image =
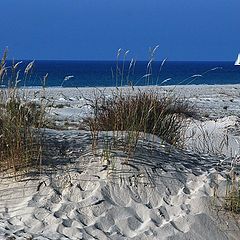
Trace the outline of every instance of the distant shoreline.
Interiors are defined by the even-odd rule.
[[[237,84],[193,84],[185,85],[187,84],[179,85],[147,85],[149,86],[141,85],[133,86],[133,88],[138,88],[142,89],[153,88],[159,89],[160,88],[184,88],[210,88],[214,87],[218,88],[225,87],[229,88],[234,87],[240,87],[240,83],[235,83]],[[75,87],[55,86],[46,86],[43,88],[48,89],[59,89],[57,90],[64,89],[109,89],[124,88],[122,89],[132,88],[132,86],[124,86],[120,87],[110,86],[98,86],[93,87],[91,86],[79,87]],[[26,86],[24,87],[20,86],[19,89],[41,89],[44,87],[40,86]],[[1,85],[0,87],[1,89],[7,88],[6,86],[2,87]]]

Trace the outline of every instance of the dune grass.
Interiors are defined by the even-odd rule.
[[[226,191],[224,199],[224,208],[234,213],[240,213],[240,182],[239,177],[235,171],[233,170],[228,176],[227,180]]]
[[[122,94],[117,91],[113,93],[110,99],[101,98],[98,102],[94,101],[95,105],[93,106],[94,110],[94,117],[86,119],[87,124],[91,130],[100,131],[112,131],[118,133],[124,131],[135,133],[137,136],[141,133],[148,134],[152,134],[160,137],[167,142],[173,145],[177,145],[181,143],[183,135],[182,130],[186,125],[184,120],[188,117],[190,117],[194,114],[186,102],[175,97],[171,96],[161,96],[156,92],[144,92],[138,91],[137,93],[131,92],[133,93]]]
[[[28,101],[26,93],[17,86],[20,81],[19,76],[20,71],[18,67],[21,63],[13,64],[10,66],[6,66],[7,51],[5,51],[2,58],[0,66],[0,80],[1,84],[7,81],[8,85],[5,87],[0,89],[0,170],[3,171],[12,173],[16,176],[20,172],[28,172],[31,167],[40,165],[42,148],[41,146],[40,129],[43,125],[45,117],[43,105]],[[24,71],[24,82],[27,78],[27,76],[33,65],[33,61],[27,65]]]
[[[122,89],[117,88],[111,95],[106,97],[104,94],[95,94],[95,99],[91,101],[91,106],[93,110],[93,115],[83,120],[92,135],[92,146],[95,151],[98,144],[98,138],[99,132],[111,133],[111,138],[107,137],[108,141],[112,141],[107,145],[113,148],[121,148],[130,156],[132,156],[140,139],[147,139],[150,135],[153,140],[157,137],[163,141],[175,146],[179,147],[183,145],[185,133],[188,123],[187,118],[195,116],[195,113],[186,100],[178,98],[171,94],[163,95],[156,91],[127,90],[123,93]]]
[[[141,91],[130,84],[132,91],[123,91],[123,83],[131,84],[130,77],[131,68],[133,68],[133,59],[130,63],[126,77],[123,76],[125,70],[119,68],[120,64],[124,68],[124,62],[119,64],[120,49],[117,55],[116,74],[116,89],[112,92],[111,96],[107,96],[102,93],[96,94],[94,99],[90,104],[93,110],[93,116],[83,120],[92,134],[92,146],[95,153],[99,140],[99,132],[104,131],[106,136],[104,140],[104,146],[102,159],[110,164],[112,163],[111,158],[111,152],[120,146],[129,156],[133,155],[140,140],[145,139],[150,135],[154,138],[155,136],[172,145],[183,148],[186,138],[185,132],[188,126],[189,118],[193,118],[198,117],[195,109],[190,105],[186,99],[181,99],[171,93],[164,95],[156,91]],[[223,198],[223,207],[230,212],[236,213],[240,213],[240,184],[239,177],[234,169],[231,173],[226,181],[226,185],[225,194]],[[193,151],[199,154],[202,152],[212,155],[221,155],[223,146],[228,145],[227,136],[221,140],[217,149],[213,147],[214,138],[208,132],[202,131],[203,140]],[[154,55],[156,48],[151,53],[149,64],[148,62],[146,73],[143,77],[146,84],[151,84],[154,82],[152,78],[152,63],[154,59]],[[160,67],[156,82],[158,83],[161,69],[166,60],[164,59]],[[126,58],[128,51],[124,53],[123,62]],[[204,75],[205,73],[201,75],[194,75],[189,79]],[[218,68],[215,68],[208,71],[213,71]]]
[[[104,147],[101,161],[114,164],[114,161],[111,152],[114,149],[120,149],[127,153],[129,157],[133,155],[140,140],[158,137],[164,142],[179,147],[183,146],[185,138],[185,132],[189,123],[188,119],[196,116],[196,112],[189,104],[187,100],[178,97],[170,92],[164,95],[152,90],[142,91],[131,85],[130,76],[134,69],[135,61],[132,59],[128,67],[124,64],[128,51],[125,51],[121,70],[117,61],[115,77],[116,85],[116,89],[112,92],[111,96],[107,96],[103,93],[95,94],[94,99],[89,101],[93,111],[92,116],[83,120],[92,135],[92,147],[95,152],[99,142],[99,132],[106,132],[104,140]],[[0,170],[10,172],[16,176],[19,172],[25,173],[34,167],[40,168],[41,164],[42,147],[41,140],[41,129],[45,124],[45,106],[43,102],[37,104],[27,100],[27,94],[18,87],[18,83],[22,81],[26,82],[33,66],[33,62],[30,62],[24,70],[24,79],[19,79],[20,73],[18,69],[21,62],[13,63],[10,67],[6,66],[7,52],[5,50],[0,65],[0,83],[8,82],[7,88],[0,88]],[[233,170],[228,176],[227,181],[224,199],[224,208],[231,212],[240,213],[240,184],[239,177],[236,173],[235,166],[240,166],[235,164]],[[154,59],[154,54],[157,48],[154,48],[151,54],[149,63],[147,65],[146,73],[143,77],[147,85],[153,83],[151,65]],[[208,133],[203,132],[204,138],[201,147],[209,153],[211,151],[215,153],[217,149],[211,149],[212,145],[206,145],[214,141]],[[122,87],[126,83],[132,86],[132,89],[124,91]],[[159,73],[164,64],[165,58],[160,67]],[[119,60],[120,53],[119,49],[117,56]],[[158,74],[156,82],[160,81]],[[43,80],[45,86],[46,77]],[[220,146],[222,150],[222,141]]]
[[[120,48],[117,52],[116,69],[115,75],[112,71],[113,78],[116,83],[116,88],[112,92],[111,96],[107,96],[99,90],[98,94],[95,91],[94,99],[89,101],[93,112],[92,116],[84,120],[84,122],[90,130],[92,134],[92,144],[94,150],[98,143],[98,134],[100,131],[111,132],[112,138],[112,143],[107,144],[114,147],[116,144],[122,143],[125,151],[130,155],[134,152],[138,143],[140,138],[145,138],[150,135],[154,138],[156,136],[168,143],[177,146],[182,146],[184,139],[184,132],[187,126],[187,118],[195,116],[195,112],[185,99],[181,99],[171,92],[163,95],[160,91],[154,90],[141,91],[136,87],[132,85],[131,77],[134,73],[136,61],[132,58],[128,67],[125,62],[130,50],[124,51]],[[138,80],[144,79],[146,85],[158,84],[160,78],[161,70],[166,61],[165,58],[160,64],[157,79],[153,79],[153,70],[152,65],[155,59],[156,50],[159,46],[150,49],[149,61],[146,66],[146,74]],[[126,84],[132,87],[124,91],[123,86]],[[122,53],[122,62],[119,61]],[[160,81],[160,85],[166,81]]]

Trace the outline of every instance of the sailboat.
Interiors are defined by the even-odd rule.
[[[239,53],[234,65],[239,66],[240,66],[240,53]]]

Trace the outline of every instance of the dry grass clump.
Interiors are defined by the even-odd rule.
[[[237,173],[232,173],[230,177],[227,180],[226,192],[225,197],[225,209],[226,209],[235,213],[240,213],[240,182],[239,177],[235,174]]]
[[[5,50],[0,67],[0,78],[2,84],[6,79],[9,84],[6,88],[1,88],[0,91],[0,170],[13,170],[15,177],[18,171],[26,172],[30,167],[38,165],[41,158],[41,147],[39,131],[44,122],[44,109],[39,104],[28,102],[26,96],[22,90],[19,89],[17,85],[20,81],[18,78],[20,73],[16,74],[16,64],[6,68],[6,52]],[[26,75],[30,69],[31,65],[28,65],[25,71]]]
[[[237,156],[232,160],[231,165],[231,169],[229,173],[228,175],[227,173],[226,186],[224,201],[224,208],[234,213],[240,214],[240,179],[239,175],[240,169],[240,160],[239,156]]]
[[[235,217],[236,215],[240,214],[240,184],[239,169],[240,171],[239,157],[235,157],[232,162],[230,172],[229,169],[225,170],[225,177],[223,180],[219,181],[218,179],[220,172],[217,172],[217,185],[215,186],[214,193],[214,204],[217,208],[219,210],[225,210],[230,213]],[[223,168],[224,166],[219,165]]]
[[[138,142],[140,135],[145,136],[148,134],[159,137],[163,140],[173,145],[182,145],[184,134],[183,132],[186,127],[186,119],[194,114],[188,105],[186,101],[181,100],[173,96],[161,96],[156,92],[141,92],[141,91],[123,94],[120,90],[116,90],[110,98],[106,99],[106,97],[102,96],[97,100],[93,100],[93,105],[94,113],[93,117],[86,119],[85,121],[92,133],[93,139],[96,139],[99,131],[112,131],[115,138],[115,140],[121,138],[127,146],[132,146],[128,149],[134,150],[136,145]],[[124,131],[124,139],[122,139],[123,135]],[[96,145],[96,140],[94,145]]]
[[[113,140],[113,144],[108,144],[111,146],[121,141],[128,153],[133,153],[140,138],[146,138],[147,135],[157,136],[170,144],[179,146],[183,144],[184,138],[184,133],[187,123],[186,119],[193,116],[195,114],[189,106],[186,100],[180,99],[169,92],[167,95],[160,94],[158,91],[148,91],[142,92],[134,87],[133,86],[129,75],[134,74],[134,70],[136,62],[132,59],[129,63],[129,65],[125,70],[125,61],[129,50],[123,53],[123,58],[121,66],[119,63],[120,56],[122,52],[122,48],[117,51],[116,73],[115,71],[116,85],[116,91],[112,91],[112,96],[106,97],[103,93],[95,94],[95,98],[90,104],[93,110],[93,117],[84,120],[91,132],[93,140],[93,148],[96,148],[98,141],[98,135],[99,131],[103,131],[112,132]],[[154,84],[152,63],[154,62],[156,50],[157,50],[159,46],[156,47],[150,50],[150,59],[146,67],[146,74],[138,80],[144,79],[146,85]],[[165,58],[161,64],[157,75],[156,84],[158,84],[161,70],[166,60]],[[133,89],[128,92],[123,92],[122,87],[126,84],[130,85]],[[169,80],[169,79],[160,82],[160,85]]]
[[[200,154],[206,154],[220,158],[219,163],[219,167],[216,168],[216,174],[217,184],[214,190],[214,202],[216,202],[217,208],[224,209],[232,213],[240,214],[240,179],[239,175],[240,171],[240,162],[239,151],[235,152],[231,142],[229,138],[229,131],[226,127],[222,133],[218,133],[217,124],[213,129],[205,127],[204,122],[200,124],[197,124],[195,129],[193,129],[191,133],[188,137],[192,142],[191,150]],[[222,177],[223,172],[225,177],[223,179]],[[239,144],[237,140],[238,146],[239,149]],[[218,178],[221,178],[220,182]]]
[[[0,165],[1,169],[12,169],[16,175],[16,173],[18,170],[29,167],[32,163],[32,160],[36,160],[38,153],[40,149],[40,146],[37,140],[36,133],[33,128],[33,118],[32,113],[27,106],[18,106],[21,104],[18,102],[12,101],[8,104],[6,104],[6,108],[2,108],[1,111],[0,140],[0,158],[1,160]]]

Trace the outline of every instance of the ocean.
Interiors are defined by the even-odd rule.
[[[121,62],[117,63],[114,61],[59,61],[55,60],[47,61],[39,60],[34,62],[34,66],[31,72],[31,76],[24,80],[24,69],[30,61],[24,61],[18,66],[21,69],[19,86],[41,86],[43,77],[48,73],[48,77],[46,83],[47,87],[59,86],[66,87],[106,87],[111,86],[140,85],[169,85],[192,84],[206,84],[210,85],[219,84],[236,84],[240,83],[240,66],[234,66],[234,62],[167,62],[153,62],[149,67],[148,62],[140,61],[134,64],[127,61],[123,63]],[[6,86],[10,79],[5,79],[2,85]],[[9,66],[10,62],[7,63]]]

